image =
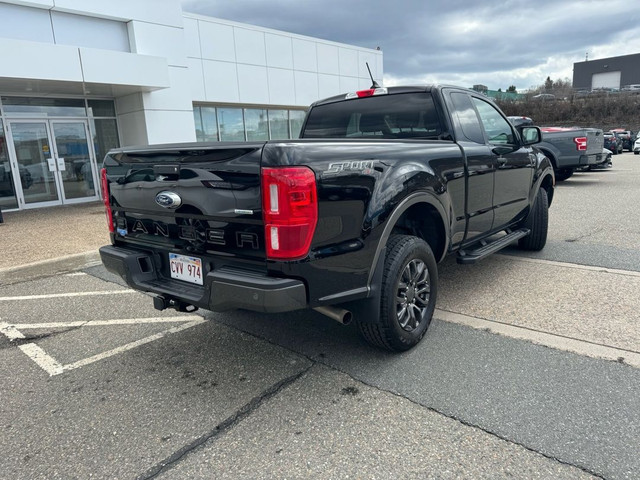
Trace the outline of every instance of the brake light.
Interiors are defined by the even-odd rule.
[[[587,137],[576,137],[573,139],[576,144],[576,147],[578,151],[586,151],[587,149]]]
[[[379,87],[379,88],[363,90],[348,93],[345,98],[347,99],[360,98],[369,97],[379,95],[383,95],[388,94],[387,88]]]
[[[286,167],[282,168],[263,168],[261,173],[262,187],[262,203],[265,232],[266,252],[268,258],[293,260],[303,258],[308,254],[318,219],[318,211],[315,175],[313,171],[307,167]]]
[[[108,226],[110,234],[115,232],[113,221],[113,216],[112,211],[109,200],[110,195],[109,192],[109,183],[107,177],[106,168],[101,168],[101,180],[102,198],[105,208],[105,212]]]

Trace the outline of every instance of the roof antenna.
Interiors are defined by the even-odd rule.
[[[374,79],[369,66],[368,63],[369,62],[365,62],[371,79],[372,81],[372,85],[370,88],[372,89],[381,88],[377,82]]]

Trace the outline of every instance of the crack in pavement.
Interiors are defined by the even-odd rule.
[[[22,333],[22,338],[9,338],[0,332],[0,350],[15,347],[19,347],[26,344],[52,337],[82,328],[86,323],[90,323],[88,320],[85,324],[66,328],[58,330],[35,334],[27,334]]]
[[[307,368],[274,384],[259,395],[240,408],[236,413],[224,420],[213,429],[178,450],[168,457],[149,469],[143,474],[136,477],[136,480],[147,480],[152,479],[172,468],[175,464],[181,460],[186,456],[210,440],[222,435],[239,423],[256,410],[263,404],[287,387],[295,382],[302,377],[314,366],[315,362],[312,362]]]

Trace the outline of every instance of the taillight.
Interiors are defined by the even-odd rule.
[[[109,183],[107,177],[106,168],[101,168],[101,180],[102,198],[105,208],[105,212],[108,226],[110,234],[115,232],[113,221],[113,216],[110,204],[109,197],[110,197],[109,190]]]
[[[268,258],[293,260],[305,257],[308,253],[315,230],[318,217],[318,211],[315,175],[313,171],[307,167],[285,167],[283,168],[263,168],[261,173],[262,187],[262,202],[265,231],[266,252]]]
[[[348,93],[345,98],[346,99],[361,98],[374,96],[379,95],[384,95],[388,94],[387,88],[379,87],[379,88],[363,90]]]
[[[576,147],[578,151],[586,151],[587,149],[587,137],[576,137],[573,139],[576,144]]]

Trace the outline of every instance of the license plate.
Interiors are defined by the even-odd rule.
[[[170,270],[171,278],[177,279],[191,283],[203,285],[202,261],[200,258],[170,253],[169,252]]]

